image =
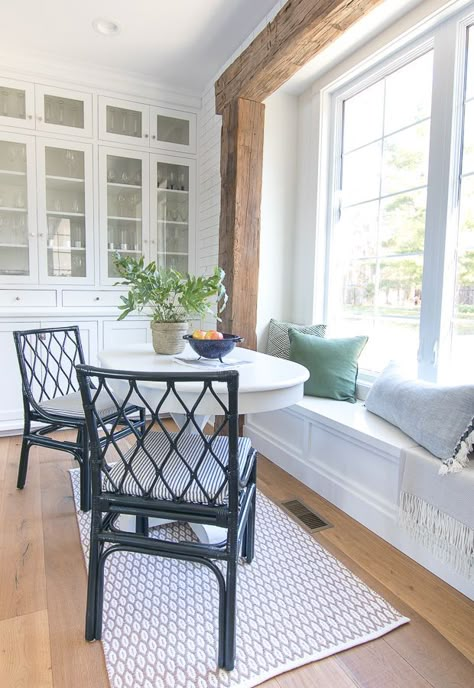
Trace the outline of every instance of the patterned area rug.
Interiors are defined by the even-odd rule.
[[[235,670],[229,673],[218,669],[216,664],[218,591],[215,576],[203,565],[131,553],[116,553],[107,560],[105,571],[103,642],[107,670],[112,688],[249,688],[285,671],[376,638],[407,622],[398,612],[341,564],[277,506],[259,492],[257,507],[256,554],[252,565],[240,564],[238,583],[237,658]],[[70,471],[83,550],[87,562],[90,516],[79,511],[79,468]],[[188,525],[168,524],[154,530],[166,530],[166,537],[195,539]]]

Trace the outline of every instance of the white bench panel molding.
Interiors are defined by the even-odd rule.
[[[251,438],[254,447],[274,463],[423,566],[469,597],[474,600],[474,585],[440,561],[408,535],[398,524],[398,501],[400,486],[400,456],[402,449],[417,446],[415,442],[389,423],[367,411],[362,403],[355,404],[306,396],[303,401],[289,408],[272,412],[247,415],[243,433]]]

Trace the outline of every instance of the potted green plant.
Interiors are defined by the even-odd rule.
[[[113,260],[121,281],[116,284],[128,287],[128,294],[121,297],[119,321],[123,319],[132,312],[150,308],[153,345],[156,352],[163,354],[178,354],[186,347],[183,337],[188,331],[190,318],[208,315],[220,320],[219,316],[228,301],[223,279],[225,274],[218,266],[210,276],[195,276],[181,273],[172,268],[159,268],[154,261],[145,266],[144,258],[123,257],[117,254]]]

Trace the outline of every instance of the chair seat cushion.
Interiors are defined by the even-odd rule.
[[[81,395],[79,391],[72,393],[45,401],[39,404],[42,409],[53,415],[64,416],[72,418],[78,418],[85,419]],[[109,395],[105,392],[100,392],[96,404],[96,408],[100,417],[106,417],[117,412],[117,408],[113,403]],[[120,403],[118,399],[116,403]]]
[[[228,437],[219,435],[212,442],[212,454],[199,434],[182,434],[177,441],[177,450],[170,451],[171,445],[164,432],[150,432],[146,437],[142,447],[136,445],[127,451],[122,460],[117,460],[104,479],[103,490],[118,494],[200,504],[210,504],[221,505],[228,502],[228,483],[225,479],[228,462]],[[238,452],[239,474],[241,478],[247,474],[249,466],[255,456],[250,439],[241,436],[238,440]],[[169,433],[175,442],[179,433]],[[212,438],[204,434],[207,443]]]

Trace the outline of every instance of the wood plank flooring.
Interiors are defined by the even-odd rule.
[[[107,688],[108,684],[101,643],[85,643],[83,638],[86,583],[86,574],[73,507],[68,470],[74,464],[67,454],[39,448],[32,449],[27,485],[22,492],[15,489],[20,438],[0,438],[0,686],[20,688]],[[411,622],[377,640],[281,675],[263,684],[263,688],[474,688],[474,604],[261,456],[259,463],[259,488],[274,501],[299,497],[335,526],[316,535],[316,539],[369,585],[409,618]]]

